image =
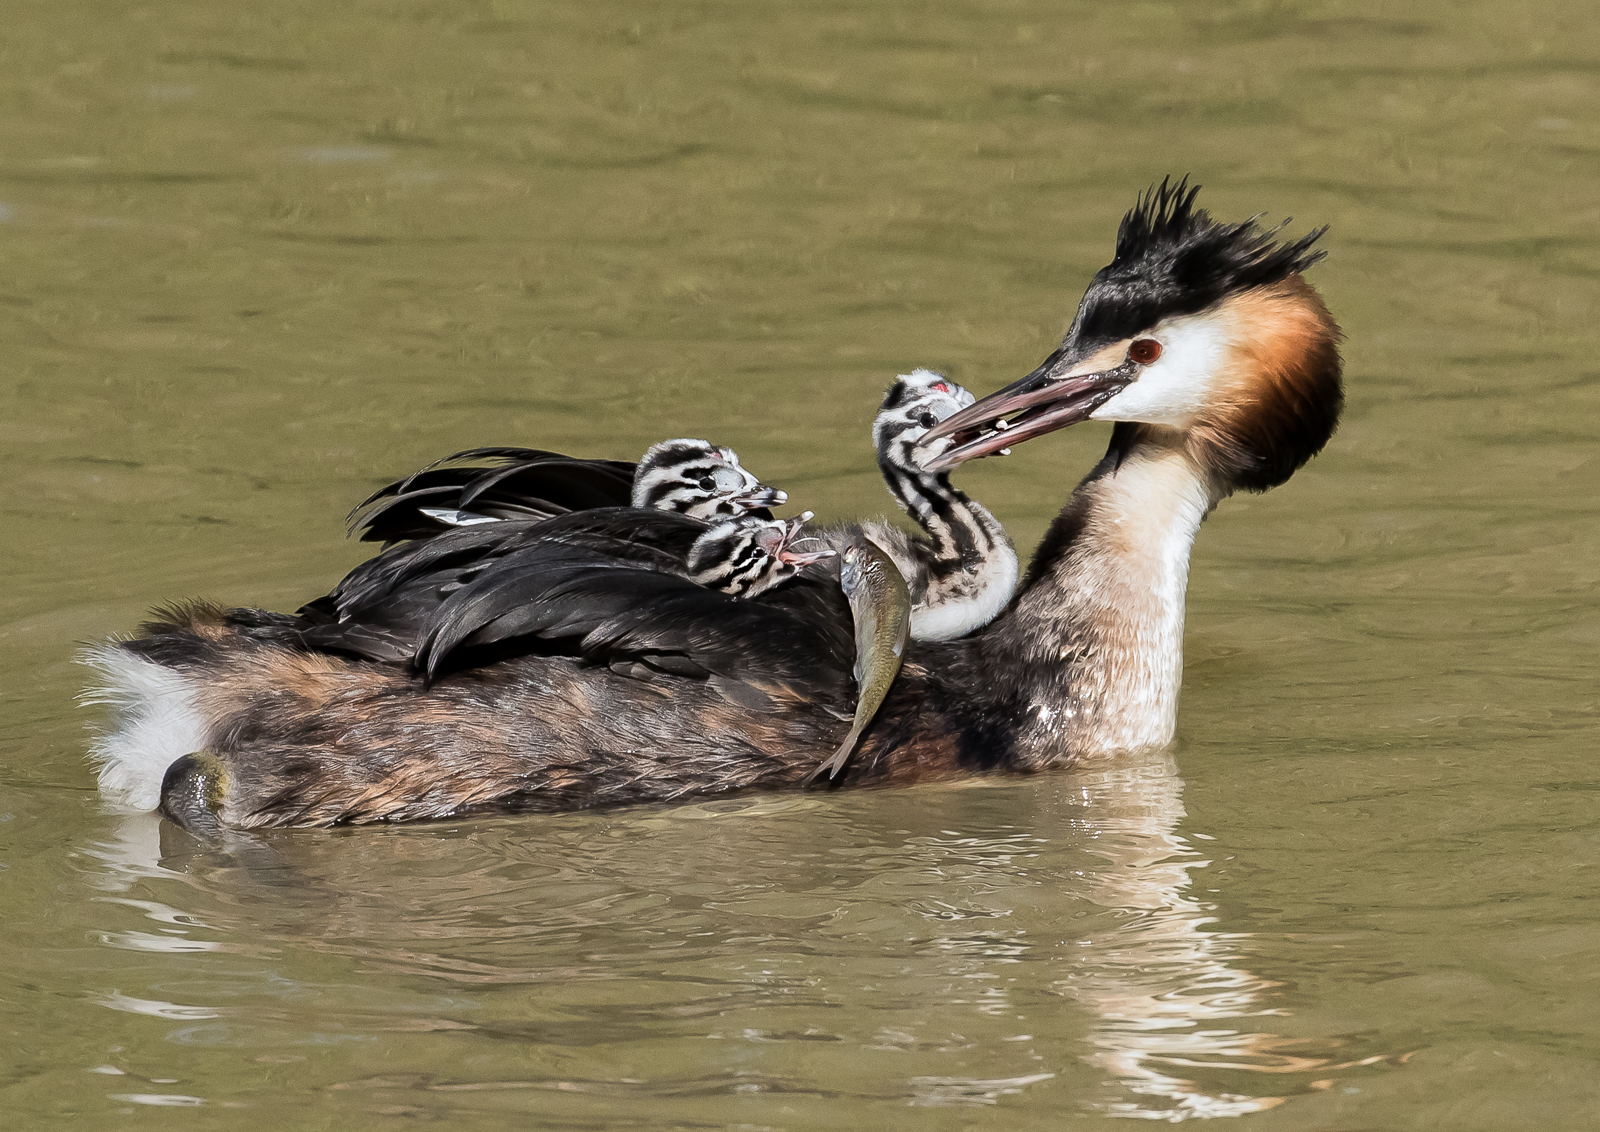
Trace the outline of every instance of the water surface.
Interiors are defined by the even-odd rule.
[[[0,942],[0,1105],[20,1127],[386,1127],[421,1118],[475,1128],[1048,1128],[1067,1120],[1225,1118],[1263,1130],[1587,1128],[1600,1106],[1600,776],[1594,768],[1600,543],[1594,513],[1600,62],[1589,5],[1258,3],[390,3],[244,5],[225,1],[137,8],[15,2],[0,40],[0,454],[9,570],[0,603],[0,878],[8,914]],[[884,384],[914,365],[936,366],[983,393],[1026,372],[1050,350],[1136,192],[1167,173],[1192,173],[1218,215],[1331,226],[1315,279],[1348,333],[1349,412],[1330,449],[1279,492],[1224,503],[1196,546],[1179,744],[1170,753],[1039,779],[372,830],[280,833],[203,851],[153,818],[106,813],[87,770],[75,643],[130,630],[152,604],[185,596],[292,609],[364,556],[342,538],[342,514],[375,485],[459,447],[510,442],[630,460],[664,435],[711,435],[824,519],[882,511],[866,426]],[[1028,547],[1107,437],[1092,425],[962,473]]]

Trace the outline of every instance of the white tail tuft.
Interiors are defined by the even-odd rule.
[[[78,659],[101,674],[104,682],[83,692],[79,698],[84,705],[109,705],[113,711],[109,726],[94,737],[90,756],[97,767],[100,792],[110,802],[125,809],[153,811],[159,803],[161,782],[169,765],[183,755],[204,749],[208,741],[206,720],[198,708],[194,686],[181,673],[132,654],[111,641],[85,650]]]

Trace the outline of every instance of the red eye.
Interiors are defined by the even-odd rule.
[[[943,382],[938,382],[930,386],[931,391],[946,394],[951,392],[949,385]]]
[[[1135,341],[1129,346],[1128,356],[1130,360],[1142,365],[1149,365],[1158,359],[1162,352],[1162,346],[1158,341],[1151,339],[1140,339]]]

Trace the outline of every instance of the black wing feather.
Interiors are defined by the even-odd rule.
[[[684,576],[687,552],[706,524],[679,514],[612,507],[566,514],[543,522],[508,522],[455,529],[430,540],[393,547],[352,571],[332,594],[302,609],[304,645],[391,661],[405,659],[434,676],[444,667],[471,665],[484,649],[497,660],[522,652],[564,652],[616,670],[712,679],[723,689],[734,685],[780,690],[823,702],[848,703],[852,693],[853,637],[849,607],[827,566],[810,567],[806,575],[754,600],[739,600],[694,584]],[[763,699],[765,692],[731,692],[733,698]]]
[[[588,551],[556,546],[543,546],[505,560],[463,588],[449,595],[423,624],[416,660],[432,674],[449,654],[461,647],[488,645],[519,637],[572,639],[585,655],[605,653],[608,638],[619,637],[613,623],[630,612],[669,599],[686,584],[685,579],[609,561]]]
[[[350,522],[363,541],[391,542],[403,539],[424,539],[456,529],[423,513],[422,508],[465,510],[504,519],[542,518],[590,508],[625,507],[630,503],[635,464],[624,461],[580,459],[544,450],[495,446],[461,451],[375,491],[351,512]]]

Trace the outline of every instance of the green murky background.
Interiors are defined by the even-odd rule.
[[[812,3],[440,2],[103,4],[8,0],[0,42],[0,454],[7,564],[1,605],[0,1108],[16,1128],[527,1128],[1054,1128],[1067,1119],[1228,1117],[1268,1130],[1589,1128],[1600,1118],[1600,772],[1596,772],[1596,318],[1600,287],[1600,42],[1589,3]],[[1051,347],[1136,192],[1167,172],[1194,174],[1216,213],[1332,225],[1316,280],[1348,331],[1349,414],[1330,450],[1280,492],[1225,503],[1203,530],[1194,565],[1180,742],[1172,753],[1089,773],[849,796],[768,798],[627,812],[269,836],[251,851],[198,856],[150,819],[104,813],[87,769],[74,644],[131,628],[149,605],[184,595],[292,609],[360,559],[341,517],[372,485],[468,444],[521,443],[629,459],[663,435],[711,434],[825,518],[882,510],[865,431],[878,392],[895,373],[925,363],[985,392],[1029,370]],[[1029,546],[1106,438],[1093,425],[972,468],[962,480]]]

